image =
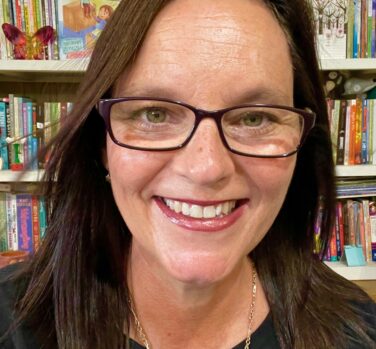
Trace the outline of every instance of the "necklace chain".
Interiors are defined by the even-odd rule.
[[[247,339],[246,337],[244,349],[250,349],[252,329],[255,311],[256,293],[257,290],[256,285],[256,278],[257,274],[256,269],[252,261],[251,260],[252,268],[251,291],[252,293],[251,304],[249,309],[248,322]],[[128,290],[128,301],[130,310],[133,316],[136,329],[137,335],[142,342],[146,349],[151,349],[150,343],[142,326],[141,322],[140,322],[136,313],[134,304],[132,296]]]

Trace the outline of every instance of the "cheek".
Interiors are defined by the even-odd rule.
[[[115,199],[123,201],[129,198],[128,195],[137,195],[141,196],[147,192],[148,187],[152,185],[153,182],[158,180],[158,175],[164,167],[168,161],[167,154],[163,153],[142,151],[133,150],[121,147],[115,144],[107,137],[107,148],[106,148],[108,168],[111,178],[111,183]]]

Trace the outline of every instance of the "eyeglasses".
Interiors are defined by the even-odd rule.
[[[162,151],[175,150],[183,147],[190,141],[202,120],[206,118],[213,118],[218,128],[220,137],[225,147],[233,153],[250,157],[275,158],[291,156],[299,150],[308,133],[315,123],[315,113],[309,111],[286,106],[261,104],[245,104],[215,111],[207,111],[199,109],[185,103],[162,98],[134,97],[126,97],[111,99],[101,99],[97,105],[99,114],[103,117],[108,132],[113,142],[122,147],[139,150],[152,151]]]

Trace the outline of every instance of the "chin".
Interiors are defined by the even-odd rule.
[[[218,256],[193,254],[189,255],[181,254],[168,259],[166,268],[170,276],[176,280],[183,283],[202,287],[211,285],[224,279],[235,268],[223,258]]]

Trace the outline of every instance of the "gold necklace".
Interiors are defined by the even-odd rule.
[[[256,285],[256,278],[257,274],[256,269],[252,261],[251,260],[252,270],[251,289],[252,295],[250,309],[249,307],[248,324],[247,337],[245,343],[244,349],[250,349],[252,329],[255,311],[256,291],[257,290]],[[151,345],[141,324],[136,313],[132,296],[128,289],[128,298],[129,308],[133,316],[136,328],[137,335],[142,342],[146,349],[151,349]]]

